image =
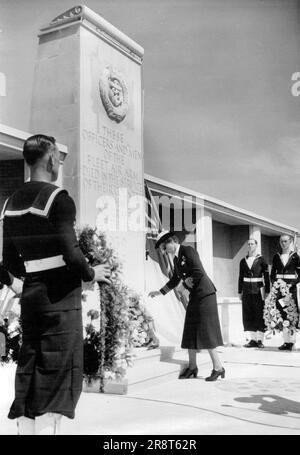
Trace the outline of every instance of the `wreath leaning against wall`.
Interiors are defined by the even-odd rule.
[[[105,380],[112,379],[118,380],[124,378],[128,367],[133,365],[133,359],[132,348],[146,345],[149,340],[149,332],[148,315],[141,304],[139,296],[122,282],[121,273],[121,265],[113,249],[108,245],[105,235],[89,227],[85,227],[81,230],[77,230],[80,248],[91,266],[107,263],[111,269],[111,284],[97,283],[98,293],[97,308],[90,309],[87,313],[89,320],[85,327],[84,340],[84,377],[89,382],[96,378],[100,380],[99,391],[104,392]],[[86,299],[87,292],[91,285],[85,285],[83,292],[83,301]],[[83,313],[85,311],[83,302]]]

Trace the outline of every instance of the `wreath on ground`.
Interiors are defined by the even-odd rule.
[[[85,326],[84,341],[84,376],[88,383],[95,379],[100,379],[100,392],[104,392],[105,379],[122,379],[126,374],[127,368],[133,365],[133,359],[132,348],[145,345],[149,340],[149,327],[147,313],[140,303],[140,297],[123,283],[121,277],[121,265],[112,248],[108,245],[105,235],[89,227],[85,227],[81,230],[77,230],[80,248],[91,266],[107,263],[110,267],[112,272],[111,279],[111,284],[101,283],[92,286],[98,286],[98,309],[88,310],[89,323]],[[83,290],[83,302],[87,297],[87,291],[92,288],[88,283]]]
[[[264,312],[264,319],[267,330],[275,334],[275,331],[283,331],[284,329],[288,329],[292,331],[297,331],[299,318],[297,306],[295,301],[290,291],[291,286],[281,279],[277,279],[274,283],[268,296],[265,301]],[[277,303],[281,304],[282,310],[286,315],[286,316],[277,308]]]

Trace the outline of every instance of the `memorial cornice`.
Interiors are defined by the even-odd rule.
[[[44,35],[63,28],[77,24],[80,24],[94,33],[104,40],[125,53],[139,63],[143,62],[144,49],[133,40],[99,15],[85,5],[78,5],[57,16],[48,24],[40,28],[39,36]]]

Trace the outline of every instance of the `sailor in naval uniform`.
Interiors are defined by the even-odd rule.
[[[299,314],[296,285],[300,280],[300,257],[293,249],[293,238],[288,235],[282,235],[280,238],[280,244],[282,252],[275,255],[273,259],[271,274],[271,279],[272,285],[276,280],[281,279],[291,286],[290,288],[290,292],[296,304],[298,316],[299,319]],[[288,328],[283,328],[283,344],[277,349],[282,350],[292,350],[296,340],[296,331]],[[287,321],[287,314],[282,306],[277,301],[276,306],[280,312],[283,319]]]
[[[148,296],[153,297],[165,295],[177,286],[182,280],[186,288],[190,290],[189,302],[187,306],[181,346],[184,349],[188,349],[189,361],[188,367],[180,374],[179,379],[186,379],[197,376],[198,372],[196,357],[197,352],[202,349],[207,349],[211,358],[213,365],[213,369],[210,376],[206,378],[206,381],[213,381],[217,380],[219,376],[225,378],[225,371],[219,358],[218,353],[216,348],[223,345],[221,330],[218,313],[216,294],[216,288],[206,273],[196,250],[190,246],[180,245],[177,236],[172,232],[162,232],[157,239],[155,246],[173,256],[174,270],[172,278],[160,290],[150,292]]]
[[[240,294],[242,302],[242,314],[244,331],[247,332],[249,342],[243,346],[249,348],[255,347],[264,348],[263,339],[265,328],[263,315],[264,307],[264,294],[270,292],[270,280],[269,276],[268,265],[262,255],[257,253],[257,240],[250,238],[248,241],[248,255],[240,261],[239,277],[238,284],[238,293]]]
[[[43,135],[35,135],[25,141],[23,151],[24,158],[30,169],[30,179],[7,200],[3,209],[3,267],[16,278],[24,277],[21,306],[22,344],[18,361],[15,384],[15,397],[8,416],[11,420],[17,418],[19,434],[58,434],[58,428],[62,415],[72,418],[82,389],[83,359],[81,300],[81,281],[98,281],[109,282],[110,270],[107,265],[89,266],[79,247],[74,230],[76,211],[73,200],[66,191],[59,188],[52,183],[57,179],[60,162],[60,153],[54,138]]]

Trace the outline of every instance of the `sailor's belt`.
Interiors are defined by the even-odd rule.
[[[290,274],[277,274],[276,277],[278,279],[296,279],[297,277],[296,275]]]
[[[250,278],[244,277],[243,280],[245,282],[261,282],[264,280],[261,278]]]
[[[26,273],[31,273],[48,270],[65,266],[66,264],[64,260],[62,255],[58,255],[58,256],[49,257],[35,260],[25,261],[24,262]]]

